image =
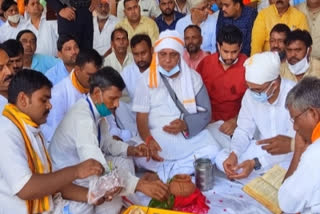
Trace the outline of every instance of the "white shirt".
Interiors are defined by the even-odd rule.
[[[120,141],[113,140],[112,137],[108,131],[108,124],[105,118],[102,118],[96,109],[96,108],[89,96],[88,99],[93,110],[91,111],[89,105],[86,99],[81,99],[76,103],[72,107],[65,116],[55,133],[50,144],[49,149],[53,164],[55,169],[60,169],[69,166],[74,165],[89,159],[92,158],[98,161],[107,169],[107,162],[105,158],[105,154],[110,154],[113,156],[121,156],[126,157],[127,154],[128,144]],[[122,194],[134,193],[136,185],[139,179],[129,173],[128,173],[124,179],[126,181],[125,190]],[[88,179],[83,179],[79,180],[76,180],[76,183],[83,186],[88,187]],[[100,143],[98,140],[98,123],[100,126],[101,136]]]
[[[24,17],[20,17],[20,19],[19,23],[17,27],[12,27],[7,20],[0,28],[0,43],[2,43],[8,40],[9,39],[16,39],[17,34],[22,30],[24,30],[26,27],[26,21],[22,18]]]
[[[120,73],[122,72],[123,68],[132,63],[133,62],[133,58],[132,53],[128,52],[122,65],[121,64],[118,60],[113,50],[112,53],[107,56],[104,60],[104,62],[103,66],[110,66],[114,68],[114,69]]]
[[[318,164],[320,161],[320,139],[317,139],[313,144],[309,145],[301,157],[297,168],[293,174],[285,180],[280,188],[278,193],[278,197],[279,205],[282,210],[287,213],[320,213],[320,169]]]
[[[141,11],[141,16],[146,16],[150,18],[154,17],[154,18],[158,17],[161,13],[161,11],[155,0],[139,0],[139,4]],[[117,16],[120,20],[121,19],[125,17],[124,10],[124,0],[120,0],[118,3],[117,10]]]
[[[128,92],[130,99],[133,100],[135,91],[139,80],[142,76],[143,73],[141,73],[137,65],[134,62],[125,67],[121,73],[121,75],[125,83],[127,92]]]
[[[106,22],[103,27],[102,31],[100,32],[98,23],[97,18],[98,17],[93,17],[93,26],[94,30],[93,39],[93,47],[99,54],[103,56],[106,52],[106,51],[110,49],[111,45],[111,34],[119,20],[118,18],[110,14]]]
[[[46,17],[44,12],[40,19],[39,29],[38,29],[31,23],[31,19],[28,19],[27,23],[25,28],[31,30],[36,36],[37,40],[37,44],[36,53],[53,56],[57,56],[57,48],[58,32],[57,21],[55,20],[49,20],[51,21],[46,20]]]
[[[191,8],[189,0],[186,0],[186,3],[183,8],[180,9],[178,6],[177,2],[176,1],[176,0],[175,1],[175,6],[176,4],[175,9],[175,10],[181,13],[186,14],[190,13],[190,6]]]
[[[4,107],[8,102],[7,98],[1,95],[0,96],[0,113],[2,116],[2,112],[4,108]]]
[[[251,94],[250,89],[248,89],[243,97],[240,111],[238,116],[237,125],[231,141],[231,150],[239,157],[245,152],[251,143],[256,143],[251,140],[256,136],[255,134],[257,131],[260,137],[254,140],[260,140],[282,135],[294,138],[295,134],[288,110],[285,107],[285,102],[287,94],[291,88],[296,84],[290,80],[281,79],[280,90],[277,100],[271,104],[268,102],[263,103],[255,100]],[[257,157],[262,166],[260,171],[264,171],[272,167],[273,165],[292,157],[292,153],[281,155],[272,155],[261,149],[261,147],[257,145]]]
[[[0,153],[0,213],[11,213],[28,214],[26,203],[27,202],[21,199],[16,195],[26,184],[30,180],[32,173],[29,167],[26,152],[25,143],[20,131],[7,117],[2,116],[0,119],[0,133],[2,145],[1,148]],[[40,130],[27,125],[25,126],[26,130],[31,142],[32,146],[44,165],[46,174],[49,171],[48,164],[42,142],[40,136],[39,137]],[[49,198],[51,210],[54,207],[50,196]]]

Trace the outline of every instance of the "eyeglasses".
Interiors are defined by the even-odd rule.
[[[290,119],[292,123],[296,123],[294,122],[302,115],[310,109],[308,107],[307,109],[297,115],[292,118],[290,118]]]

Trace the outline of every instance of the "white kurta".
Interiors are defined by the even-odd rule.
[[[0,114],[2,114],[2,112],[4,108],[4,107],[8,102],[7,98],[1,95],[0,96]]]
[[[161,14],[161,11],[155,0],[139,0],[139,4],[141,12],[141,16],[146,16],[150,18],[152,17],[156,18],[157,17]],[[121,19],[125,17],[124,10],[124,0],[120,0],[118,3],[117,10],[117,17]]]
[[[8,118],[1,116],[0,119],[0,133],[2,145],[0,152],[1,153],[0,158],[0,213],[13,213],[26,214],[28,213],[25,201],[19,198],[16,194],[24,187],[31,177],[32,173],[28,165],[25,145],[24,140],[19,130]],[[32,146],[44,165],[46,174],[49,171],[49,167],[41,139],[39,135],[40,130],[27,125],[26,126],[26,130],[31,142]],[[53,208],[53,204],[50,196],[50,207]]]
[[[12,27],[7,20],[0,28],[0,43],[2,43],[9,39],[16,39],[17,34],[22,30],[24,30],[26,27],[26,21],[22,18],[24,17],[20,17],[20,19],[19,23],[17,27]]]
[[[132,63],[126,66],[121,73],[121,75],[126,85],[126,89],[128,93],[131,100],[133,100],[135,91],[139,80],[142,76],[142,74],[139,69],[135,62],[132,62]]]
[[[70,110],[66,115],[58,127],[53,137],[49,147],[49,151],[53,162],[54,169],[59,169],[79,163],[92,158],[100,162],[103,166],[107,167],[107,163],[105,155],[112,156],[120,156],[126,160],[119,163],[115,163],[120,171],[125,182],[125,187],[121,195],[133,194],[139,179],[133,175],[134,169],[132,160],[126,158],[128,145],[120,141],[113,140],[112,137],[108,131],[108,124],[105,118],[101,118],[94,105],[91,99],[89,97],[89,101],[93,110],[93,114],[91,111],[88,103],[86,99],[80,99]],[[106,204],[101,206],[105,208],[105,207],[122,206],[121,200],[115,200]],[[90,178],[86,179],[76,180],[75,183],[88,188]],[[101,137],[100,143],[98,140],[98,125],[100,123]],[[77,209],[77,213],[85,213]],[[84,210],[88,210],[87,206]],[[80,203],[74,202],[72,202],[78,204]]]
[[[93,47],[99,54],[103,56],[106,52],[106,51],[110,49],[111,45],[111,36],[113,29],[114,31],[115,25],[119,22],[118,18],[112,15],[109,15],[109,17],[104,26],[101,32],[100,32],[98,23],[97,18],[98,17],[93,17],[93,26],[94,30],[93,39]]]
[[[135,94],[140,95],[134,97],[133,106],[133,111],[145,113],[149,113],[149,128],[152,136],[159,144],[162,149],[161,155],[165,160],[163,163],[159,162],[147,162],[143,160],[141,166],[154,171],[157,171],[162,179],[166,180],[170,173],[192,173],[194,172],[193,166],[194,154],[197,158],[204,157],[208,157],[213,160],[218,152],[219,151],[219,147],[207,130],[204,130],[197,135],[190,139],[185,139],[181,132],[175,136],[164,131],[163,132],[163,127],[170,124],[173,120],[181,118],[181,112],[176,106],[162,80],[160,78],[158,88],[149,88],[148,85],[149,69],[143,73],[143,77],[139,80]],[[175,79],[167,78],[169,83],[175,92],[179,100],[182,98],[181,75],[178,75]],[[192,86],[194,89],[196,95],[203,84],[200,75],[193,70],[191,70]]]
[[[114,69],[120,73],[122,72],[123,68],[132,63],[133,62],[133,58],[132,53],[128,52],[122,65],[121,64],[118,60],[113,50],[112,53],[105,58],[104,61],[103,66],[110,66],[114,68]]]
[[[261,149],[261,146],[256,145],[256,140],[260,140],[274,137],[278,135],[283,135],[291,137],[295,137],[295,132],[293,129],[288,110],[285,107],[285,101],[288,91],[296,84],[290,80],[281,79],[280,90],[277,100],[272,105],[268,102],[264,103],[257,101],[253,98],[249,89],[248,88],[242,100],[242,103],[237,122],[237,127],[233,135],[231,142],[231,148],[221,151],[217,157],[216,162],[219,169],[223,171],[223,161],[228,157],[230,152],[233,151],[238,157],[240,162],[257,157],[262,166],[258,173],[262,173],[266,171],[276,164],[286,163],[288,164],[283,165],[287,167],[292,157],[292,153],[281,155],[272,155]]]
[[[320,162],[320,138],[313,143],[314,144],[309,145],[305,151],[302,155],[298,166],[294,173],[286,179],[280,188],[278,193],[278,197],[279,205],[282,210],[287,213],[320,213],[320,171],[318,163]]]

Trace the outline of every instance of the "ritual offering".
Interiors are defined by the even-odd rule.
[[[129,213],[130,214],[147,214],[139,207],[135,207],[137,208],[133,208]]]
[[[214,184],[214,178],[213,173],[214,167],[210,159],[206,158],[198,158],[200,159],[196,159],[194,163],[195,171],[196,186],[202,191],[207,191],[212,189]]]
[[[174,195],[175,196],[183,196],[185,197],[190,195],[194,192],[196,187],[195,184],[192,183],[191,176],[184,174],[178,174],[173,177],[169,185],[170,193]]]

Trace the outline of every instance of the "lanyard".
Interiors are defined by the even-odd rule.
[[[87,96],[86,100],[89,106],[91,112],[94,118],[95,122],[97,122],[96,118],[94,114],[93,108]],[[100,146],[101,136],[101,132],[100,125],[98,122],[98,136],[99,148]]]

